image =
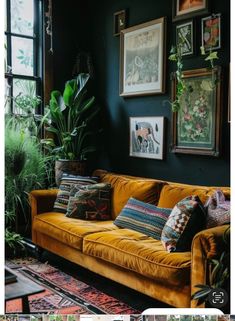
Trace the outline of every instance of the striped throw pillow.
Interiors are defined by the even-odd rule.
[[[116,226],[133,230],[137,231],[156,239],[159,240],[161,239],[161,233],[166,222],[172,210],[173,209],[161,208],[157,207],[151,204],[145,203],[141,201],[137,200],[133,198],[130,198],[125,206],[115,220],[114,223]]]
[[[76,185],[76,192],[79,188],[79,186],[81,186],[93,184],[97,184],[99,180],[99,177],[79,176],[64,173],[61,179],[61,181],[58,193],[57,192],[57,197],[55,201],[53,211],[57,212],[66,213],[70,195],[70,193],[74,185]]]

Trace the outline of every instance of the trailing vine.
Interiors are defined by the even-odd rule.
[[[186,38],[181,34],[179,34],[179,41],[177,45],[172,47],[170,51],[170,56],[167,58],[171,61],[175,62],[176,66],[176,72],[175,70],[177,84],[176,85],[176,91],[175,100],[171,103],[171,107],[173,112],[176,112],[180,110],[180,100],[182,95],[185,94],[188,101],[189,103],[190,95],[194,90],[191,85],[187,85],[184,79],[183,72],[183,64],[182,49],[186,41]],[[202,56],[206,56],[204,60],[209,63],[209,68],[212,69],[215,67],[214,61],[218,59],[217,51],[213,51],[212,49],[207,53],[206,54],[205,49],[202,45],[200,48]],[[212,79],[211,86],[212,90],[217,83],[217,79]],[[213,73],[212,76],[213,78]]]

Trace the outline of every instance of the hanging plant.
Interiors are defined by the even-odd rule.
[[[177,83],[176,86],[176,91],[175,100],[171,103],[171,107],[173,112],[179,112],[181,104],[180,103],[181,97],[184,93],[189,103],[190,100],[190,95],[194,90],[192,86],[186,84],[184,79],[183,72],[183,59],[182,54],[183,50],[182,49],[184,45],[187,40],[182,34],[179,34],[179,41],[177,45],[172,47],[170,51],[170,56],[167,58],[171,61],[175,62],[176,66],[176,71],[175,71]],[[217,51],[213,51],[212,49],[206,54],[205,49],[202,45],[201,48],[201,55],[206,56],[204,60],[209,63],[209,68],[213,69],[215,65],[214,62],[215,60],[219,59],[218,56]],[[214,73],[212,73],[212,81],[209,83],[202,83],[205,89],[213,90],[217,84],[218,80],[214,78]]]

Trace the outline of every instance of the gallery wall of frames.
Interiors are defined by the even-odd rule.
[[[208,185],[229,185],[230,173],[230,140],[229,95],[230,33],[230,1],[209,0],[203,1],[171,0],[160,1],[150,0],[145,1],[139,0],[104,0],[100,2],[89,1],[84,4],[77,4],[80,19],[76,19],[76,29],[74,19],[68,19],[63,31],[62,37],[71,34],[73,39],[66,49],[65,56],[69,58],[66,67],[75,60],[76,50],[86,50],[91,53],[94,69],[93,88],[103,110],[102,124],[104,128],[102,155],[91,165],[95,168],[99,167],[112,171],[147,177],[153,177],[166,180]],[[182,97],[181,108],[177,113],[172,111],[172,102],[175,98],[175,78],[176,64],[168,59],[172,46],[177,45],[182,37],[186,39],[182,48],[183,71],[188,85],[193,88],[193,93]],[[62,85],[62,77],[66,74],[65,66],[61,65],[61,55],[54,55],[54,66],[60,65],[60,70],[55,68],[55,84]],[[61,22],[55,13],[65,9],[65,0],[55,5],[54,30]],[[219,58],[213,60],[215,69],[211,69],[210,60],[204,61],[213,51]],[[59,49],[60,43],[57,35],[54,46]],[[204,47],[205,55],[201,55],[200,46]],[[84,19],[87,13],[90,19]],[[190,107],[188,102],[190,97]]]

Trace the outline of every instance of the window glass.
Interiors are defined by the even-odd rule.
[[[33,36],[34,16],[34,4],[33,6],[34,1],[32,0],[11,0],[11,32],[14,33]]]
[[[38,104],[38,99],[36,96],[36,82],[31,80],[26,80],[14,78],[13,81],[13,112],[19,114],[29,114],[33,112],[34,113],[36,108]]]
[[[33,76],[34,72],[33,68],[34,64],[33,53],[33,40],[31,39],[22,38],[16,37],[12,37],[12,70],[13,74],[17,74],[24,75]]]
[[[5,80],[5,94],[4,101],[5,109],[5,113],[10,113],[11,111],[11,86],[9,85],[9,81],[6,77]]]

